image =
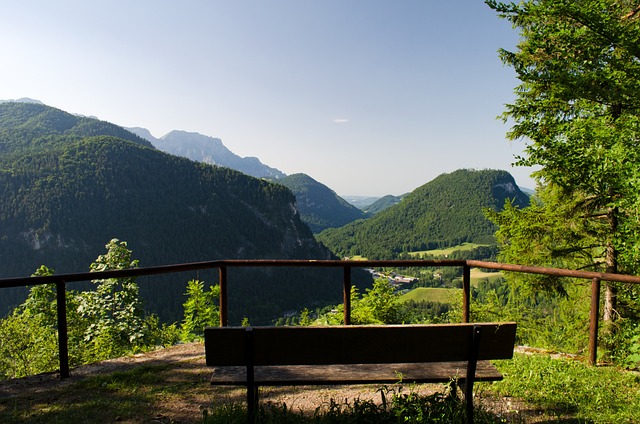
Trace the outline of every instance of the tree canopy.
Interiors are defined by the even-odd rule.
[[[519,29],[522,38],[515,51],[500,50],[500,55],[504,63],[513,67],[521,83],[516,89],[516,100],[506,108],[502,119],[513,123],[509,138],[525,140],[525,154],[517,159],[517,164],[541,167],[534,174],[539,183],[536,202],[524,209],[506,208],[503,213],[493,215],[500,228],[497,235],[503,249],[503,258],[529,262],[568,266],[610,272],[637,273],[640,269],[640,216],[639,212],[640,153],[637,148],[640,135],[640,26],[638,22],[640,5],[628,0],[531,0],[518,3],[504,3],[488,0],[487,4]],[[608,285],[605,319],[611,319],[622,311],[616,309],[616,287]]]

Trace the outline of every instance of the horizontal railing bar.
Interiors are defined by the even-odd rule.
[[[550,275],[557,276],[575,278],[587,279],[591,280],[595,278],[606,281],[640,284],[640,277],[631,275],[618,274],[597,272],[589,271],[571,270],[559,268],[555,268],[509,264],[471,260],[466,260],[468,266],[480,268],[500,270],[527,273]]]
[[[48,276],[40,276],[0,279],[0,288],[38,285],[61,282],[59,281],[70,282],[88,281],[99,279],[135,277],[150,275],[175,273],[182,272],[214,268],[218,267],[219,261],[209,261],[207,262],[202,262],[168,265],[139,268],[93,272],[73,273]]]
[[[590,279],[596,278],[606,281],[640,284],[640,277],[629,275],[572,270],[557,268],[519,265],[473,260],[292,260],[270,259],[257,259],[247,260],[239,259],[237,260],[218,260],[118,270],[64,274],[49,276],[40,276],[0,279],[0,288],[28,286],[64,282],[88,281],[98,279],[134,277],[192,271],[224,267],[303,267],[336,268],[349,267],[353,268],[398,267],[470,266],[471,267],[567,277]]]
[[[69,282],[88,281],[98,279],[133,277],[160,274],[165,274],[224,267],[313,267],[338,268],[346,266],[359,267],[385,267],[434,266],[464,266],[465,261],[455,260],[382,260],[367,261],[341,260],[293,260],[271,259],[257,259],[245,260],[239,259],[237,260],[218,260],[158,266],[96,272],[73,273],[47,276],[40,276],[0,279],[0,288],[4,288],[54,283],[62,281]]]

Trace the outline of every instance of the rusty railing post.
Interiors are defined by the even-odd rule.
[[[69,357],[68,348],[68,330],[66,308],[66,285],[64,281],[60,281],[56,283],[56,295],[57,317],[59,354],[60,372],[60,378],[65,379],[70,377]]]
[[[464,265],[463,270],[463,298],[462,300],[463,304],[463,308],[462,319],[463,323],[468,323],[470,318],[470,265]]]
[[[343,292],[344,314],[344,325],[351,325],[351,296],[350,298],[351,290],[351,267],[345,265],[343,268]]]
[[[228,314],[227,291],[227,270],[226,266],[221,265],[219,268],[219,281],[220,293],[219,304],[220,322],[220,326],[224,327],[228,326]]]
[[[594,366],[597,362],[598,329],[599,323],[599,310],[601,281],[597,278],[593,278],[592,281],[591,306],[590,313],[590,323],[589,346],[589,364]]]

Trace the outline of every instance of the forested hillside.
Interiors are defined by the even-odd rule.
[[[302,221],[306,223],[315,234],[325,229],[330,228],[340,227],[355,220],[365,218],[365,213],[347,202],[335,193],[334,191],[305,174],[300,173],[287,176],[274,181],[285,186],[291,190],[295,196],[297,201],[297,205],[301,215]]]
[[[43,105],[7,103],[0,105],[0,225],[2,232],[0,240],[0,277],[29,276],[43,263],[58,273],[87,271],[89,265],[113,237],[127,242],[142,266],[228,258],[273,258],[328,259],[332,254],[315,241],[308,227],[303,224],[294,205],[295,198],[286,187],[250,177],[233,170],[199,163],[160,152],[138,137],[113,125],[88,118],[80,118]],[[245,315],[255,322],[263,322],[289,309],[296,309],[304,304],[340,299],[340,273],[330,278],[307,272],[303,275],[293,270],[229,271],[231,319],[238,321]],[[158,283],[148,279],[141,280],[141,292],[148,307],[168,321],[181,318],[187,276],[172,276]],[[4,289],[2,299],[3,312],[20,301],[24,291]],[[207,282],[215,283],[217,272],[198,276]],[[96,136],[104,129],[107,135]]]
[[[405,195],[399,196],[390,195],[386,195],[379,199],[373,203],[361,209],[368,215],[374,215],[390,207],[399,203],[403,199]]]
[[[117,125],[91,118],[81,117],[38,103],[23,103],[7,102],[0,104],[0,152],[5,158],[7,154],[18,153],[26,153],[30,151],[41,149],[50,149],[69,142],[91,136],[100,135],[117,137],[144,146],[152,147],[151,143]]]
[[[528,204],[528,196],[521,192],[511,175],[507,171],[487,170],[459,170],[449,174],[444,174],[411,192],[399,203],[366,220],[351,223],[341,228],[325,230],[316,237],[338,255],[345,256],[361,255],[371,259],[394,259],[401,253],[453,246],[466,242],[482,244],[495,244],[494,234],[496,226],[486,218],[483,211],[486,207],[495,210],[501,209],[506,199],[513,199],[515,205],[524,206]]]

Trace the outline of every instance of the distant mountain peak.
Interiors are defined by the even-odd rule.
[[[283,178],[285,174],[260,162],[259,158],[251,157],[240,157],[229,150],[223,143],[221,139],[197,133],[181,130],[173,130],[159,138],[154,137],[147,129],[136,127],[127,129],[149,141],[158,149],[167,153],[188,158],[195,161],[231,168],[257,178]]]
[[[139,136],[144,138],[153,143],[152,140],[155,140],[155,138],[148,129],[140,127],[134,127],[130,128],[126,128],[128,130]]]
[[[0,103],[16,102],[17,103],[30,103],[44,105],[44,103],[38,100],[29,98],[27,97],[22,97],[24,98],[15,99],[1,100],[0,98]]]

